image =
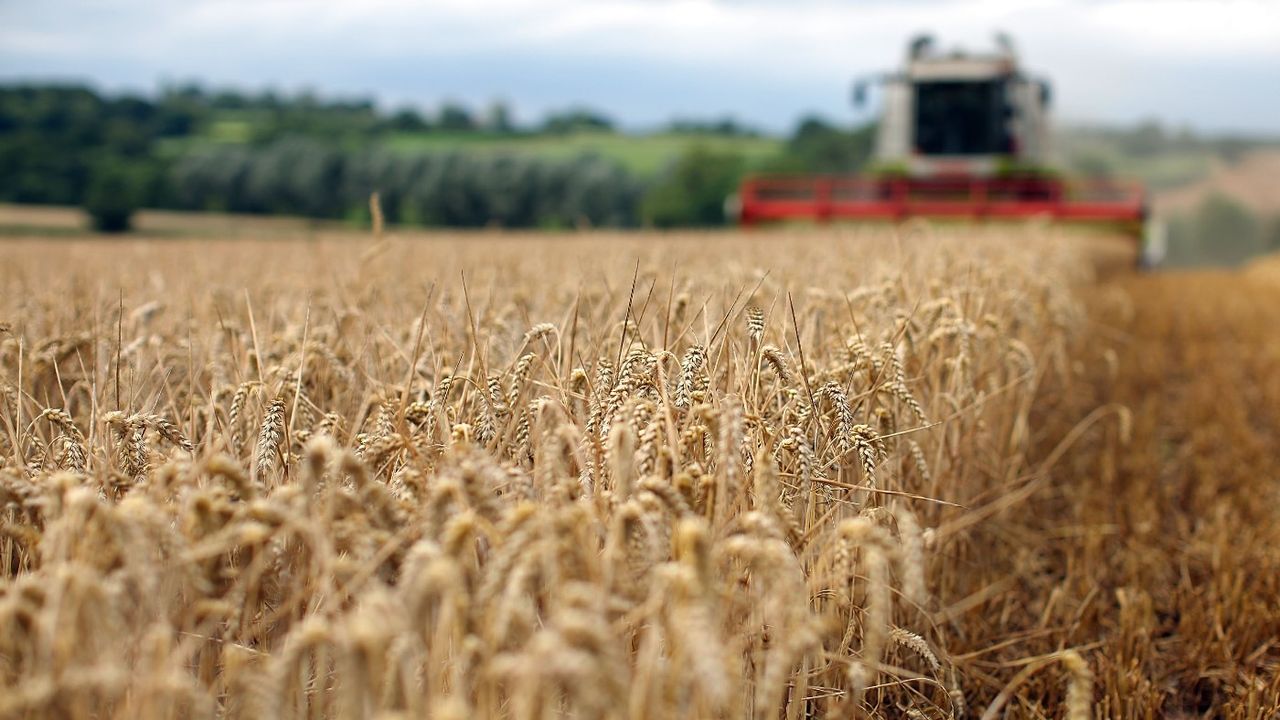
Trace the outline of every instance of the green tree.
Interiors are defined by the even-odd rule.
[[[94,229],[106,233],[116,233],[128,231],[131,227],[132,217],[138,208],[142,192],[140,172],[119,159],[112,158],[99,161],[92,169],[84,203],[84,207]]]
[[[849,173],[858,171],[867,163],[871,156],[876,125],[870,124],[850,129],[844,129],[830,124],[820,118],[812,116],[802,120],[788,141],[783,153],[769,162],[766,169],[773,172],[816,173]]]
[[[485,127],[491,132],[501,134],[509,134],[515,131],[515,125],[510,108],[503,101],[496,101],[489,108],[485,120]]]
[[[476,128],[476,123],[469,111],[459,105],[447,102],[440,111],[437,123],[442,130],[453,132],[462,132],[471,131]]]
[[[421,132],[429,129],[429,125],[419,112],[412,108],[406,107],[395,112],[387,122],[387,126],[393,130],[403,132]]]
[[[725,199],[734,192],[745,171],[745,164],[741,155],[714,151],[702,146],[696,146],[680,157],[676,162],[648,192],[643,199],[642,215],[646,223],[659,227],[694,226],[710,226],[723,224],[726,220],[724,209]]]
[[[580,131],[597,132],[612,132],[615,128],[613,121],[602,113],[586,108],[574,108],[569,110],[548,115],[543,123],[542,132],[549,134],[567,134]]]

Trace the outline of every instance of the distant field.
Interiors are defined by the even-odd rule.
[[[1218,158],[1212,153],[1192,150],[1183,152],[1164,154],[1146,158],[1125,157],[1119,164],[1118,173],[1139,178],[1155,191],[1181,186],[1198,180],[1207,175]]]
[[[376,142],[395,151],[410,153],[438,153],[461,152],[476,155],[512,154],[544,159],[566,159],[591,154],[614,160],[639,176],[646,177],[656,174],[688,150],[697,147],[740,155],[752,166],[781,153],[784,143],[782,139],[764,136],[754,137],[688,133],[616,133],[593,131],[581,131],[562,135],[494,135],[482,133],[406,132],[388,134]],[[252,136],[252,124],[244,120],[226,119],[214,123],[203,136],[163,140],[161,144],[163,154],[174,156],[192,148],[222,145],[237,145],[249,142]]]
[[[778,153],[783,141],[769,137],[736,137],[680,133],[632,134],[593,132],[580,132],[566,135],[506,136],[488,136],[481,134],[405,133],[390,136],[385,144],[396,150],[437,152],[458,151],[488,154],[514,153],[543,158],[567,159],[584,154],[595,154],[614,159],[639,175],[653,175],[692,147],[703,147],[714,151],[739,153],[750,163],[757,163]]]
[[[1155,200],[1157,210],[1173,212],[1182,211],[1192,211],[1209,196],[1217,194],[1230,198],[1251,211],[1265,216],[1280,213],[1280,149],[1261,149],[1248,153],[1233,165],[1218,161],[1213,162],[1209,172],[1199,180],[1158,193]]]

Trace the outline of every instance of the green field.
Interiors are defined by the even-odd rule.
[[[460,151],[485,154],[525,154],[546,159],[566,159],[585,154],[596,154],[616,160],[628,169],[640,175],[653,175],[690,148],[699,146],[713,151],[738,153],[751,164],[757,164],[781,151],[783,141],[770,137],[744,137],[675,133],[635,134],[584,131],[563,135],[519,135],[497,136],[475,133],[401,133],[389,135],[384,143],[389,147],[407,152],[439,152]]]
[[[464,152],[470,155],[521,155],[550,160],[566,160],[585,155],[595,155],[614,160],[640,177],[652,177],[689,149],[698,147],[713,151],[739,155],[751,166],[757,166],[783,152],[785,141],[779,138],[764,136],[735,136],[689,133],[659,132],[647,134],[597,131],[581,131],[565,134],[523,134],[499,135],[480,132],[451,132],[430,131],[389,133],[374,142],[404,154]],[[213,145],[237,145],[250,143],[253,133],[253,124],[245,119],[227,118],[212,123],[205,133],[193,137],[165,139],[160,142],[162,153],[172,158],[192,148]]]

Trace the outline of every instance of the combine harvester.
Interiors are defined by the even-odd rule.
[[[1137,258],[1146,266],[1159,259],[1163,243],[1154,223],[1149,223],[1146,192],[1140,182],[1106,178],[1068,180],[1052,169],[1049,160],[1049,84],[1021,73],[1011,42],[1003,35],[997,37],[997,52],[987,54],[939,53],[931,37],[921,36],[911,42],[904,69],[875,79],[883,85],[882,106],[872,170],[860,176],[751,176],[743,182],[736,201],[739,220],[744,226],[783,221],[900,221],[916,217],[976,221],[1045,218],[1066,223],[1087,224],[1122,232],[1142,246]],[[865,104],[868,82],[858,82],[854,89],[854,105]]]

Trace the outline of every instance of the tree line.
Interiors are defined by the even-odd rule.
[[[364,217],[371,192],[378,192],[386,219],[391,222],[433,226],[472,227],[490,225],[509,227],[628,226],[639,224],[638,206],[645,187],[617,164],[589,156],[554,162],[519,156],[467,155],[459,152],[403,155],[380,148],[345,150],[309,137],[286,138],[258,148],[240,147],[210,148],[184,155],[171,166],[165,206],[179,209],[291,215],[334,219]]]
[[[381,141],[391,133],[480,133],[492,135],[561,135],[579,131],[616,132],[612,119],[591,109],[575,108],[550,114],[538,125],[517,128],[506,106],[497,103],[481,114],[448,102],[430,117],[408,107],[383,113],[369,100],[323,100],[311,94],[212,92],[194,86],[168,87],[153,98],[134,95],[107,96],[81,86],[0,85],[0,202],[84,205],[99,230],[124,230],[135,207],[300,215],[341,220],[366,212],[369,193],[379,191],[388,221],[426,225],[532,227],[723,224],[723,201],[750,168],[739,154],[693,146],[657,177],[639,177],[612,159],[588,155],[564,160],[516,155],[391,152]],[[849,171],[870,155],[870,129],[844,130],[814,118],[802,122],[779,156],[764,169],[799,171]],[[750,136],[754,131],[732,121],[698,122],[674,121],[669,130],[693,135]],[[229,119],[247,133],[233,142],[218,141],[212,130]]]

